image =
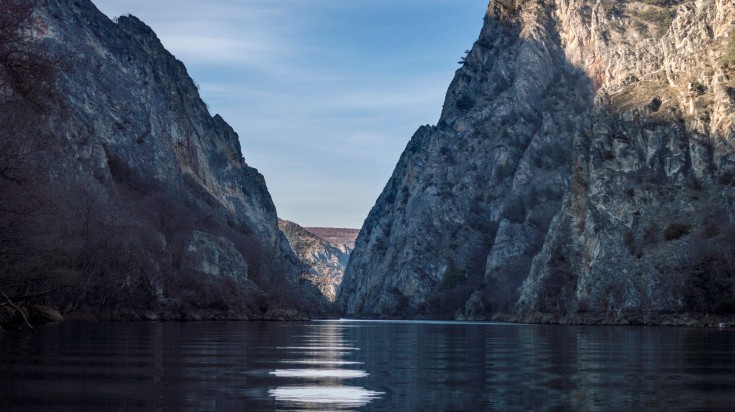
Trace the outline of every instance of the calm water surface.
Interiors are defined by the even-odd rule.
[[[378,410],[463,411],[486,410],[735,410],[735,330],[664,328],[513,325],[480,323],[370,322],[345,321],[294,323],[244,322],[144,323],[66,323],[43,326],[37,333],[13,332],[0,336],[0,410],[236,410]]]

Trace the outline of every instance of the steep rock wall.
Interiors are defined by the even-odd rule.
[[[732,219],[733,72],[722,60],[733,37],[733,2],[720,0],[665,1],[661,2],[565,0],[492,0],[482,31],[450,86],[438,125],[421,127],[408,144],[389,182],[364,223],[337,299],[348,314],[360,316],[439,316],[486,318],[501,315],[510,319],[582,322],[660,321],[659,315],[712,309],[711,278],[701,273],[722,273],[724,284],[732,277],[726,252],[705,259],[696,244],[726,245]],[[712,222],[720,220],[724,230],[711,230]]]
[[[153,31],[134,16],[121,16],[113,23],[88,0],[33,2],[31,33],[40,51],[56,66],[51,95],[40,112],[23,112],[43,138],[39,167],[43,175],[36,190],[44,196],[44,212],[33,216],[27,227],[45,228],[30,241],[38,258],[21,262],[3,259],[6,273],[18,272],[2,281],[2,288],[13,296],[36,289],[55,291],[44,295],[44,303],[56,305],[67,311],[115,314],[123,311],[175,318],[220,317],[284,317],[294,308],[318,313],[323,302],[315,288],[298,286],[298,262],[277,226],[276,211],[262,175],[244,161],[237,134],[219,115],[212,116],[182,62],[166,51]]]
[[[578,63],[590,68],[595,60],[601,62],[603,82],[588,126],[575,145],[573,185],[525,284],[518,306],[520,319],[574,322],[667,322],[685,312],[730,313],[733,309],[732,225],[735,220],[733,205],[735,193],[732,183],[735,138],[732,72],[722,57],[735,33],[735,4],[724,1],[689,1],[672,8],[676,15],[669,29],[659,38],[646,38],[630,27],[632,18],[607,19],[602,8],[594,8],[591,31],[613,34],[600,37]],[[640,4],[624,4],[633,17]],[[567,31],[569,38],[580,36]]]
[[[485,288],[489,302],[506,309],[515,302],[517,288],[524,279],[534,255],[539,251],[552,216],[557,212],[571,173],[570,163],[572,140],[592,100],[592,90],[583,72],[567,62],[554,27],[553,11],[541,3],[529,2],[523,9],[495,2],[490,5],[480,37],[469,52],[450,86],[438,126],[422,126],[411,139],[386,187],[366,220],[357,242],[340,291],[339,300],[349,314],[398,316],[420,313],[430,316],[447,316],[462,308],[474,291]]]

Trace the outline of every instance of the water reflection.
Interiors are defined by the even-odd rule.
[[[279,369],[269,373],[279,377],[286,377],[307,378],[311,379],[330,378],[346,379],[367,377],[368,373],[364,371],[360,370],[330,369]]]
[[[365,406],[374,399],[378,398],[384,393],[371,391],[360,387],[340,386],[295,386],[291,387],[283,387],[275,389],[269,391],[269,394],[280,401],[298,404],[303,407],[306,406],[317,406],[325,404],[343,407],[358,407]]]
[[[359,386],[345,385],[344,380],[364,378],[370,376],[365,370],[353,368],[356,365],[361,365],[365,363],[346,359],[361,349],[355,346],[354,342],[346,338],[342,326],[338,324],[315,324],[310,327],[313,331],[301,334],[301,341],[294,345],[277,347],[283,356],[288,356],[281,363],[310,365],[308,368],[277,369],[269,373],[280,378],[290,378],[290,383],[296,380],[303,381],[293,385],[285,385],[269,390],[269,395],[277,400],[282,406],[304,408],[323,408],[327,405],[339,408],[352,408],[364,406],[381,396],[382,392],[373,391]],[[301,382],[308,382],[307,387]]]
[[[0,410],[98,411],[201,410],[235,411],[312,410],[545,410],[613,411],[618,410],[733,410],[735,395],[735,330],[717,330],[629,327],[594,327],[526,325],[356,322],[332,323],[205,322],[185,323],[69,323],[39,327],[36,333],[7,332],[0,337]]]
[[[318,365],[357,365],[364,364],[363,362],[353,361],[339,361],[317,360],[281,360],[280,363],[289,364],[295,364]]]
[[[279,347],[276,349],[289,350],[317,351],[350,351],[359,350],[359,348],[344,346],[333,345],[335,346],[291,346]]]

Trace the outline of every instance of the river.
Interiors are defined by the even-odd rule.
[[[607,411],[638,410],[732,410],[735,406],[735,329],[692,329],[688,328],[531,325],[460,322],[319,321],[315,322],[211,322],[92,323],[72,322],[45,325],[33,333],[26,331],[7,332],[0,337],[0,410],[198,410],[245,411],[262,410],[383,410],[387,411],[564,410]]]

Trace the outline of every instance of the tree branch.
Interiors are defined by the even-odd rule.
[[[27,326],[32,330],[35,330],[29,321],[24,311],[10,300],[8,296],[2,291],[0,291],[0,293],[12,307],[20,313]]]

